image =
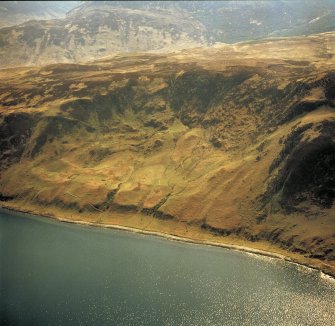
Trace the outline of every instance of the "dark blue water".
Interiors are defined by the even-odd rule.
[[[0,261],[1,265],[0,288],[1,325],[286,325],[335,325],[335,284],[320,277],[319,273],[277,260],[219,248],[175,242],[151,236],[140,235],[127,232],[71,225],[28,215],[0,211]]]

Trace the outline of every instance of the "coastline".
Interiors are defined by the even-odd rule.
[[[218,247],[258,255],[285,261],[294,264],[316,271],[320,272],[322,277],[329,278],[333,281],[335,281],[335,270],[333,266],[323,263],[323,265],[329,266],[329,269],[323,268],[315,264],[303,262],[303,255],[300,261],[298,258],[272,251],[264,250],[246,246],[235,244],[220,242],[203,239],[197,239],[158,231],[148,230],[117,224],[111,224],[99,223],[81,220],[74,220],[57,216],[52,214],[41,213],[28,209],[17,208],[7,204],[4,205],[4,202],[0,202],[0,210],[15,212],[32,215],[39,217],[43,217],[65,223],[91,227],[111,229],[130,232],[139,234],[148,235],[159,237],[167,240],[207,246]],[[288,255],[289,251],[285,250]]]

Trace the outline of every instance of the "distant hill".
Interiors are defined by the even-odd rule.
[[[36,65],[52,63],[76,63],[107,56],[122,52],[143,52],[147,51],[166,52],[201,46],[209,46],[218,42],[229,43],[283,36],[306,35],[335,30],[335,2],[330,0],[316,1],[296,1],[152,1],[89,1],[76,6],[76,2],[71,2],[65,6],[55,2],[49,5],[39,2],[32,6],[20,3],[11,6],[2,1],[0,8],[4,13],[5,7],[12,16],[17,11],[17,18],[24,12],[26,17],[35,15],[38,19],[49,16],[56,17],[67,9],[71,9],[64,18],[48,20],[34,20],[15,26],[0,29],[0,61],[2,67],[25,65]]]
[[[67,12],[80,4],[80,1],[1,1],[0,8],[0,28],[17,25],[25,22],[31,20],[43,20],[59,18],[64,17]]]
[[[89,8],[93,9],[113,7],[114,8],[124,8],[149,11],[158,10],[168,11],[177,10],[187,13],[203,24],[206,29],[208,38],[207,42],[218,42],[231,43],[274,36],[283,36],[306,35],[335,30],[335,4],[333,0],[274,0],[270,1],[110,1],[88,1],[73,10],[81,13]]]

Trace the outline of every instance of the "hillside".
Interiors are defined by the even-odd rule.
[[[17,25],[0,29],[0,68],[7,67],[41,65],[56,63],[80,63],[126,52],[159,52],[163,53],[177,51],[182,49],[213,45],[217,43],[231,43],[275,37],[305,35],[331,31],[335,30],[335,6],[333,0],[286,1],[278,1],[127,1],[88,1],[76,6],[75,2],[66,2],[61,5],[57,2],[48,3],[37,2],[33,5],[22,2],[1,5],[0,11],[0,21],[10,20],[14,24],[29,18],[33,20]],[[66,8],[71,9],[64,18],[59,16]],[[24,19],[16,19],[17,15],[23,15]],[[46,17],[55,18],[47,20],[39,20]]]
[[[267,243],[319,262],[324,269],[334,273],[335,250],[335,110],[334,33],[324,33],[305,37],[283,38],[187,50],[169,54],[132,54],[116,56],[85,64],[59,64],[0,70],[0,125],[1,169],[0,190],[2,205],[48,214],[65,214],[70,218],[103,223],[113,223],[160,231],[170,225],[175,233],[215,237]]]

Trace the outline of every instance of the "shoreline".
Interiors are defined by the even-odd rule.
[[[32,215],[38,217],[45,217],[60,222],[71,224],[100,228],[111,229],[158,237],[163,238],[167,240],[187,243],[192,244],[203,245],[222,248],[232,250],[263,256],[280,260],[306,268],[321,273],[321,277],[326,277],[331,279],[331,281],[335,281],[335,272],[327,271],[318,266],[298,261],[300,260],[278,253],[255,248],[233,244],[218,242],[208,240],[194,239],[187,237],[156,231],[145,230],[133,227],[118,225],[120,224],[107,224],[78,220],[73,220],[55,216],[56,215],[44,214],[40,214],[28,209],[18,209],[8,206],[0,204],[0,209],[7,211]]]

